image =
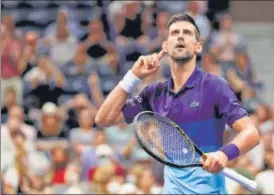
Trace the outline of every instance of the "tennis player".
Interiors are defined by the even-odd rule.
[[[179,169],[167,166],[165,166],[164,173],[165,181],[163,193],[168,194],[227,194],[225,186],[224,176],[221,171],[226,166],[228,162],[247,152],[259,143],[259,135],[257,130],[251,121],[246,111],[242,108],[227,81],[220,77],[204,72],[196,66],[196,55],[202,51],[202,43],[199,41],[200,37],[200,32],[192,17],[185,14],[179,14],[171,17],[168,23],[166,40],[162,44],[162,51],[158,54],[154,54],[146,56],[140,56],[133,66],[119,83],[108,96],[100,108],[96,117],[96,123],[101,126],[109,126],[119,122],[126,121],[129,125],[138,113],[147,110],[155,112],[169,118],[179,125],[184,130],[197,146],[207,153],[208,157],[201,160],[203,167],[199,167]],[[159,61],[164,54],[168,55],[171,72],[171,78],[164,82],[150,85],[144,88],[138,96],[128,99],[129,95],[133,92],[137,84],[144,78],[156,72],[159,67]],[[223,136],[226,123],[238,133],[230,144],[223,145]]]

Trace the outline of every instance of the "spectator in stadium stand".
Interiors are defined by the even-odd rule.
[[[109,28],[109,36],[113,43],[114,42],[116,45],[116,39],[123,29],[125,25],[126,20],[125,15],[125,9],[122,1],[113,1],[109,3],[107,13],[108,15],[107,20]]]
[[[28,140],[35,140],[36,138],[37,132],[35,128],[31,125],[29,125],[25,123],[26,115],[24,112],[23,108],[19,105],[14,105],[12,106],[11,106],[8,112],[8,119],[14,117],[16,117],[20,122],[20,129],[24,134]],[[1,129],[5,129],[7,127],[3,123]]]
[[[114,44],[109,41],[106,36],[102,22],[100,19],[93,19],[95,20],[91,20],[88,26],[89,30],[89,32],[81,38],[81,40],[86,47],[87,49],[87,54],[92,58],[98,60],[105,60],[104,64],[105,63],[106,63],[108,58],[111,54],[115,53],[115,49]]]
[[[51,102],[48,102],[43,105],[41,114],[40,119],[36,124],[36,128],[38,131],[37,136],[36,147],[41,150],[46,151],[52,150],[52,149],[57,147],[66,148],[68,147],[68,130],[69,130],[67,126],[62,119],[60,115],[59,109],[55,104]]]
[[[92,59],[86,52],[86,48],[84,44],[80,42],[77,46],[76,52],[72,60],[71,60],[65,64],[60,67],[61,72],[63,73],[66,81],[66,84],[64,88],[64,94],[68,94],[71,98],[74,94],[83,93],[89,96],[89,90],[88,79],[91,73],[94,73],[96,70],[96,65]],[[59,101],[61,104],[65,102],[69,97],[67,98],[61,102]]]
[[[19,66],[19,61],[21,56],[22,44],[15,33],[13,20],[11,16],[4,16],[1,26],[1,82],[1,100],[1,107],[5,99],[5,92],[7,87],[13,87],[16,91],[17,96],[16,99],[17,103],[22,103],[23,93],[23,86],[22,81],[20,77],[21,71],[22,71]]]
[[[237,48],[236,64],[237,70],[237,75],[238,73],[240,77],[246,80],[250,86],[256,90],[260,90],[262,87],[262,82],[259,77],[256,70],[255,69],[251,59],[247,51],[246,45],[245,47]]]
[[[11,156],[16,155],[16,145],[17,139],[15,139],[16,135],[20,133],[17,132],[21,132],[23,135],[26,142],[24,142],[24,146],[27,151],[34,151],[33,140],[30,139],[25,135],[20,126],[21,126],[21,121],[17,117],[11,116],[13,117],[9,117],[7,123],[3,125],[1,125],[1,154],[8,154]]]
[[[96,67],[96,71],[101,77],[101,74],[107,75],[118,75],[119,73],[119,59],[117,51],[114,44],[110,41],[107,38],[106,34],[105,34],[102,22],[100,19],[95,19],[90,21],[89,25],[89,33],[82,37],[83,44],[85,45],[87,49],[87,53],[92,59]]]
[[[111,169],[112,169],[113,173],[112,178],[113,176],[120,177],[124,180],[126,175],[126,171],[124,167],[121,166],[119,162],[116,158],[116,155],[112,148],[109,145],[105,144],[99,144],[95,149],[95,155],[97,159],[97,165],[96,167],[92,167],[88,172],[88,174],[89,180],[93,181],[97,179],[97,171],[99,171],[102,167],[107,166]],[[107,179],[111,179],[111,177]]]
[[[260,98],[263,86],[247,51],[248,47],[244,38],[233,27],[233,22],[227,2],[199,1],[109,1],[89,3],[85,1],[56,2],[29,1],[1,1],[1,7],[5,12],[1,20],[1,123],[1,193],[6,194],[152,194],[160,194],[163,184],[164,165],[150,157],[139,145],[133,135],[132,126],[123,123],[102,129],[94,123],[94,117],[109,92],[132,66],[139,56],[161,51],[162,42],[166,37],[166,25],[171,14],[186,12],[194,18],[200,29],[202,37],[207,37],[208,31],[212,30],[204,44],[203,57],[197,64],[207,72],[224,77],[230,84],[252,120],[258,128],[260,135],[260,144],[244,156],[230,162],[228,166],[243,175],[258,182],[259,188],[256,194],[273,194],[274,190],[274,146],[274,103],[268,105]],[[146,85],[171,76],[167,56],[163,56],[160,63],[161,69],[141,82],[133,95],[137,94]],[[226,183],[229,194],[246,194],[251,193],[226,176]],[[225,143],[229,142],[235,135],[233,129],[226,127]],[[212,26],[209,26],[205,14],[212,20]]]
[[[164,11],[160,11],[162,12],[158,12],[157,15],[156,19],[155,24],[156,25],[150,33],[150,39],[151,39],[147,46],[148,46],[148,51],[153,53],[154,52],[160,51],[162,46],[161,44],[166,38],[166,26],[168,22],[169,17],[169,13]]]
[[[68,159],[69,157],[68,150],[61,147],[56,146],[56,147],[51,149],[50,152],[51,152],[52,168],[52,181],[51,179],[52,184],[65,184],[66,180],[65,176],[67,164],[68,164]]]
[[[66,8],[62,9],[62,8],[58,10],[57,17],[57,21],[54,22],[48,25],[45,29],[43,33],[46,37],[51,34],[54,34],[56,31],[58,24],[59,21],[62,21],[67,24],[66,25],[68,30],[73,36],[77,38],[77,40],[79,39],[84,35],[85,31],[78,22],[74,20],[70,20],[69,13],[70,15],[70,9]]]
[[[123,5],[125,9],[125,17],[126,19],[124,27],[121,31],[119,35],[121,38],[126,40],[129,41],[129,39],[133,39],[137,40],[142,34],[141,27],[141,20],[140,5],[138,1],[125,1],[124,0]]]
[[[144,169],[140,175],[140,176],[136,182],[136,186],[139,188],[141,192],[145,194],[149,194],[152,193],[152,187],[157,185],[156,184],[156,183],[153,175],[150,169]]]
[[[211,73],[218,76],[224,77],[225,75],[225,71],[222,66],[221,67],[219,63],[217,63],[215,56],[210,53],[208,53],[203,56],[201,66],[204,71],[207,72]]]
[[[22,72],[21,76],[24,77],[27,72],[28,72],[38,64],[38,57],[39,59],[38,49],[39,35],[34,31],[29,31],[25,33],[24,40],[24,45],[22,55],[19,62],[19,66],[23,72]]]
[[[147,47],[145,46],[149,45],[150,38],[150,34],[153,28],[153,12],[152,8],[148,7],[144,7],[142,12],[141,15],[141,32],[142,34],[136,39],[136,43],[143,47]]]
[[[201,12],[199,2],[200,1],[196,1],[192,0],[187,2],[187,8],[186,13],[193,17],[196,23],[199,28],[201,36],[201,40],[204,44],[206,42],[210,34],[211,30],[211,26],[210,22],[207,17],[207,16],[202,13]]]
[[[245,43],[242,36],[233,29],[233,22],[232,17],[230,14],[226,13],[221,17],[220,22],[220,29],[214,36],[210,47],[210,51],[214,54],[219,62],[223,64],[224,63],[231,63],[235,64],[236,54],[236,48],[238,48]]]
[[[65,176],[65,184],[69,186],[65,193],[68,194],[85,194],[85,192],[81,189],[80,182],[81,167],[77,160],[75,160],[70,162],[69,162],[66,168],[64,178]]]
[[[43,104],[49,101],[50,102],[54,102],[56,105],[58,99],[63,93],[63,88],[65,84],[65,80],[64,76],[60,70],[52,62],[49,57],[45,56],[39,58],[38,65],[30,70],[24,77],[24,79],[26,83],[25,94],[26,92],[26,97],[29,97],[34,98],[37,103],[38,108],[41,108]]]
[[[82,75],[87,76],[91,73],[95,71],[95,68],[91,57],[87,55],[85,45],[80,43],[80,44],[77,45],[76,51],[74,57],[66,63],[60,67],[61,70],[65,77],[75,76]]]
[[[104,100],[104,96],[101,88],[100,87],[100,79],[97,73],[93,72],[94,73],[91,73],[88,79],[88,83],[90,94],[91,97],[96,108],[97,110],[100,107]]]
[[[73,57],[75,53],[78,40],[77,39],[73,34],[69,31],[67,23],[68,23],[66,13],[62,12],[58,15],[57,20],[57,24],[55,29],[55,33],[49,34],[44,37],[44,42],[47,46],[49,49],[50,53],[50,57],[57,66],[60,66],[66,63],[73,58]],[[65,55],[62,54],[67,54]]]
[[[180,13],[186,11],[187,7],[187,1],[178,1],[172,0],[170,1],[156,1],[156,6],[158,11],[164,11],[168,12],[172,15],[178,13]]]
[[[6,88],[4,93],[6,94],[5,97],[5,99],[1,108],[1,124],[5,123],[7,119],[8,115],[8,112],[11,107],[15,105],[17,105],[16,98],[16,91],[13,87],[10,87]]]
[[[95,134],[93,127],[94,129],[95,112],[88,108],[85,108],[81,110],[78,117],[78,121],[79,127],[71,129],[69,132],[69,138],[70,144],[72,148],[76,153],[76,157],[79,158],[81,154],[81,153],[84,149],[86,147],[90,145],[94,138],[94,134]]]
[[[107,142],[107,138],[105,132],[101,129],[97,129],[95,132],[93,141],[90,144],[90,145],[84,148],[83,147],[82,154],[80,159],[82,169],[82,173],[81,177],[83,181],[88,181],[89,179],[89,170],[92,168],[96,167],[98,163],[98,161],[97,157],[95,153],[95,148],[100,145],[104,145],[108,144]]]
[[[70,129],[75,128],[79,126],[78,122],[78,118],[79,114],[82,109],[89,108],[93,110],[94,111],[96,111],[96,108],[94,104],[88,99],[87,95],[82,93],[77,93],[73,98],[68,100],[68,101],[61,105],[60,106],[60,113],[62,117],[66,122],[65,122],[69,128]]]

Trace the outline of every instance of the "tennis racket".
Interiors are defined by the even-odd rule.
[[[149,111],[145,111],[140,113],[135,117],[133,122],[135,138],[143,149],[150,155],[157,160],[162,163],[170,166],[178,168],[195,167],[199,167],[203,166],[199,161],[200,157],[207,157],[191,140],[179,126],[169,119],[156,113]],[[248,189],[252,191],[256,190],[257,186],[256,182],[245,177],[239,174],[233,170],[228,168],[224,168],[223,172],[225,176],[237,182]]]

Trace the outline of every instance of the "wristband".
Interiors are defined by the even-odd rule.
[[[220,151],[224,152],[227,155],[228,159],[228,160],[232,160],[238,157],[240,153],[239,148],[234,144],[230,144],[226,145],[221,148],[220,147]]]
[[[132,70],[129,70],[127,73],[119,83],[118,85],[124,90],[128,93],[130,94],[134,91],[136,87],[139,83],[141,80],[132,73]]]

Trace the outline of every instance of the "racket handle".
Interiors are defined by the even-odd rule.
[[[233,170],[229,168],[225,168],[224,167],[223,172],[225,175],[227,177],[231,179],[245,187],[251,191],[256,191],[257,187],[257,183],[254,181],[247,178]]]

